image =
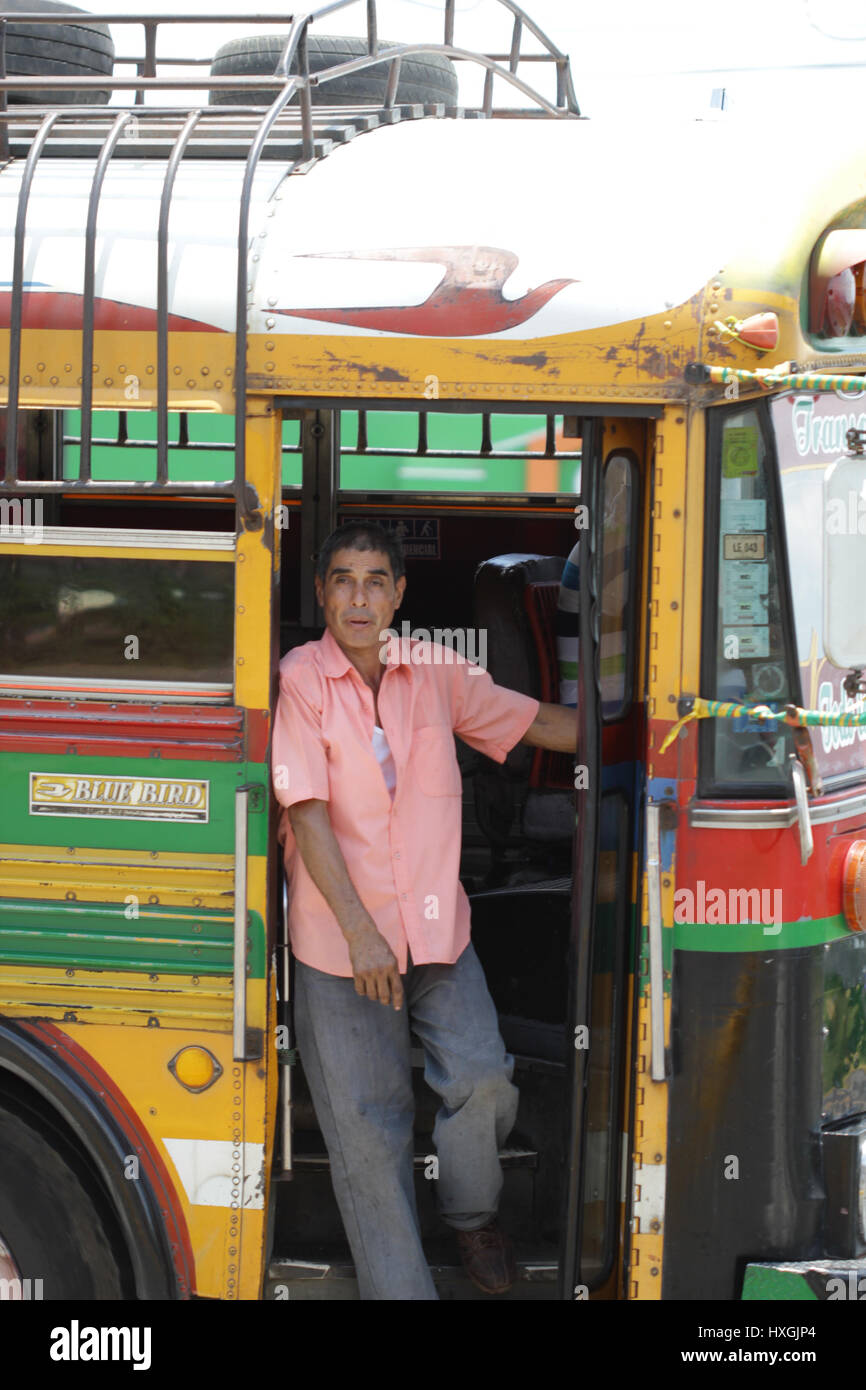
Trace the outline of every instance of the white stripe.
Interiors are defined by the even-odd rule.
[[[177,1171],[190,1204],[214,1207],[230,1207],[235,1204],[246,1209],[264,1209],[264,1147],[262,1143],[246,1142],[237,1146],[228,1141],[184,1138],[162,1138],[163,1142]]]

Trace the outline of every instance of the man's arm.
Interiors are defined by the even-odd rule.
[[[357,993],[400,1010],[403,1002],[403,990],[396,958],[364,906],[351,879],[341,850],[331,825],[326,801],[310,799],[289,806],[288,815],[302,860],[313,881],[333,912],[348,944]]]
[[[519,742],[532,746],[545,748],[553,751],[574,752],[577,747],[577,722],[576,711],[574,707],[548,703],[540,703],[537,716]]]

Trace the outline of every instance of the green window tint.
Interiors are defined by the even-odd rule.
[[[485,435],[483,415],[431,411],[426,417],[426,441],[422,416],[410,411],[345,411],[341,418],[341,455],[340,488],[349,491],[508,493],[521,494],[531,492],[567,493],[579,491],[580,440],[564,437],[562,416],[554,417],[553,450],[549,452],[546,416],[489,415],[489,435]],[[489,458],[490,452],[508,457]]]
[[[0,675],[12,676],[232,684],[233,675],[233,565],[225,562],[69,555],[43,556],[35,546],[32,554],[0,554]]]
[[[704,696],[740,704],[763,704],[778,710],[792,699],[782,602],[780,545],[769,450],[759,410],[755,407],[712,414],[710,451],[711,489],[707,519],[708,569],[714,576],[714,599],[707,614]],[[707,721],[704,748],[710,753],[711,782],[723,788],[762,787],[775,792],[789,791],[790,779],[787,762],[793,743],[784,728],[741,717],[737,719],[720,718]]]
[[[174,483],[193,482],[231,483],[234,472],[234,417],[206,412],[170,412],[168,418],[169,456],[169,480]],[[155,411],[95,411],[93,417],[92,475],[96,481],[155,481],[157,418]],[[81,416],[79,411],[63,412],[62,478],[72,480],[79,477]],[[282,482],[284,486],[298,486],[301,481],[301,462],[299,450],[299,425],[297,421],[285,421],[283,425],[283,451]]]
[[[282,446],[283,450],[281,479],[283,487],[300,487],[302,480],[302,463],[300,449],[300,423],[296,420],[284,420],[282,428]]]

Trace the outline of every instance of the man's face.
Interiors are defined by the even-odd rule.
[[[388,556],[382,552],[341,548],[332,555],[324,585],[317,575],[315,581],[318,601],[323,608],[326,626],[341,647],[359,654],[367,649],[380,650],[380,633],[391,626],[394,613],[401,603],[406,584],[405,576],[395,581]]]

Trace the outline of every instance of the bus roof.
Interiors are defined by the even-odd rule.
[[[301,173],[262,161],[252,187],[248,273],[249,389],[277,395],[419,398],[433,379],[437,396],[460,399],[499,394],[563,401],[622,395],[657,400],[685,398],[684,367],[695,360],[734,366],[761,365],[754,347],[712,336],[714,321],[776,311],[781,329],[774,361],[838,362],[804,336],[801,308],[812,250],[829,225],[864,225],[863,178],[855,158],[826,154],[826,139],[798,137],[797,148],[765,156],[732,121],[680,122],[638,140],[632,128],[590,120],[408,120],[355,137]],[[230,408],[231,347],[235,324],[238,223],[244,161],[189,158],[178,167],[169,223],[169,329],[180,368],[171,384],[175,408]],[[86,220],[96,161],[43,157],[36,165],[27,213],[22,349],[21,404],[45,404],[54,386],[74,390],[75,336],[80,334]],[[116,404],[126,365],[146,359],[146,341],[155,329],[157,235],[165,162],[127,158],[109,161],[99,202],[95,280],[97,361],[111,364],[95,374],[95,403]],[[0,173],[0,310],[9,324],[13,237],[23,162],[15,160]],[[149,404],[146,366],[142,404]]]

